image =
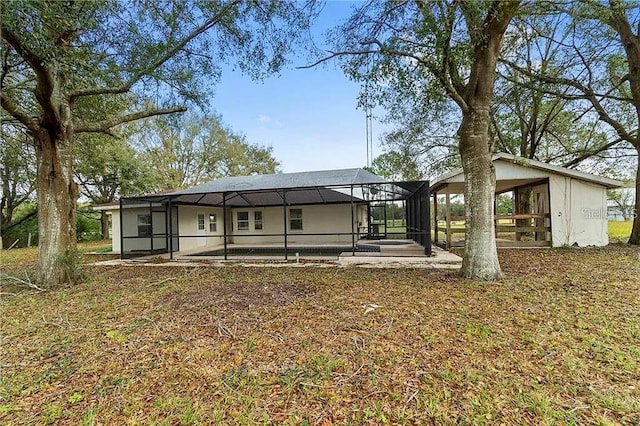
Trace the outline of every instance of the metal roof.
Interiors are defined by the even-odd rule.
[[[157,202],[162,203],[170,201],[176,204],[184,204],[218,206],[225,204],[230,207],[258,206],[289,205],[320,204],[359,202],[374,200],[402,200],[410,196],[428,182],[417,181],[403,182],[390,182],[372,173],[360,168],[331,170],[278,174],[225,177],[187,189],[139,196],[121,199],[125,204],[130,205],[141,202]]]
[[[285,189],[313,188],[352,185],[384,184],[389,182],[374,174],[359,168],[347,169],[316,171],[292,173],[228,177],[222,178],[187,189],[174,192],[170,195],[177,195],[230,192],[246,192]]]
[[[620,187],[624,184],[619,181],[559,166],[546,163],[539,161],[516,156],[506,153],[500,153],[493,154],[492,161],[504,161],[512,163],[521,167],[529,167],[546,173],[562,175],[611,188],[616,188]],[[431,182],[431,191],[437,191],[449,184],[456,178],[463,173],[462,167],[439,176]]]

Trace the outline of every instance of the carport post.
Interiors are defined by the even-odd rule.
[[[284,259],[288,261],[288,248],[287,227],[287,218],[286,197],[286,191],[282,191],[283,207],[283,225],[284,233],[283,231],[284,239]]]
[[[353,183],[350,187],[351,203],[351,228],[352,250],[352,256],[355,256],[355,232],[354,228],[355,224],[354,223],[355,219],[354,214],[353,190]]]
[[[227,239],[227,220],[226,197],[226,192],[223,192],[222,196],[223,214],[223,244],[224,260],[228,260]]]
[[[436,191],[433,195],[434,205],[433,210],[434,208],[434,238],[436,245],[438,241],[438,220],[437,216],[438,212],[437,199],[437,193]]]

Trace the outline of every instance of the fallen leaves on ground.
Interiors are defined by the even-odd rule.
[[[279,423],[288,424],[444,424],[640,423],[640,249],[613,247],[598,249],[500,250],[505,278],[496,284],[462,280],[452,272],[417,269],[194,267],[130,266],[89,268],[87,282],[74,287],[2,298],[2,375],[0,381],[0,422],[6,424],[81,423],[110,424]]]

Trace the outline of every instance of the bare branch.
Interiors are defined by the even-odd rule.
[[[569,168],[575,166],[589,158],[609,149],[626,140],[622,138],[618,138],[606,144],[586,151],[581,155],[570,161],[563,164],[563,167]]]
[[[75,133],[104,133],[111,134],[107,132],[112,128],[122,124],[154,116],[163,115],[187,111],[187,108],[183,107],[174,107],[176,108],[160,109],[152,109],[117,117],[115,117],[98,122],[92,123],[80,123],[75,126]]]

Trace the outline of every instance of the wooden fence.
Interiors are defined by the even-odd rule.
[[[546,221],[550,223],[550,213],[540,213],[538,214],[526,214],[498,215],[494,216],[494,220],[498,247],[540,247],[551,246],[551,225],[545,225]],[[465,222],[466,220],[465,216],[451,216],[450,218],[438,219],[434,228],[434,242],[438,243],[442,241],[439,237],[439,233],[443,233],[446,247],[464,247]],[[453,239],[456,234],[464,236],[460,239]]]

